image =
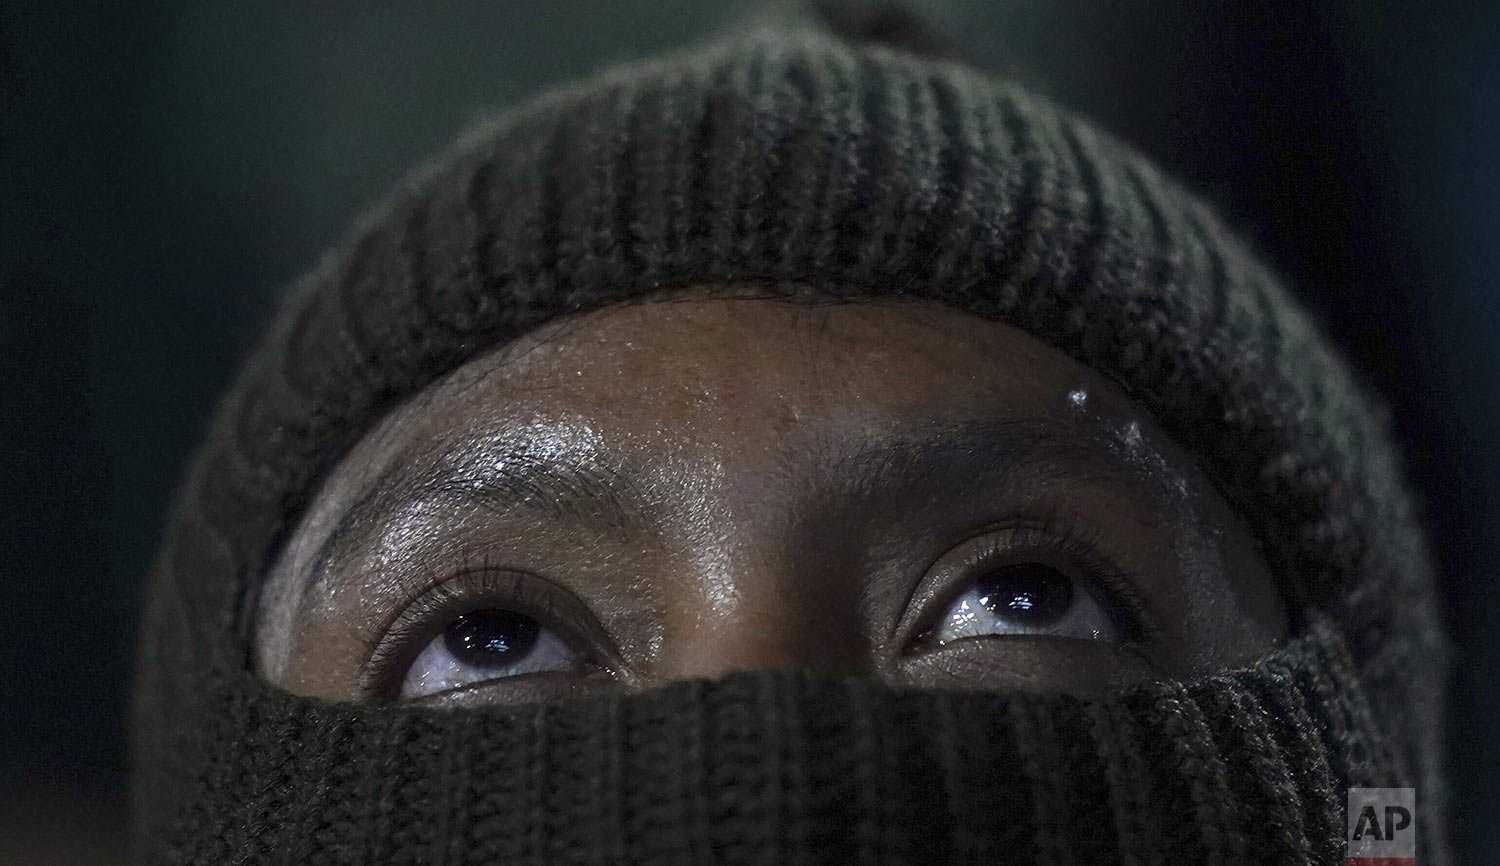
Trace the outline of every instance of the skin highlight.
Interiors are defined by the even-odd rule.
[[[259,610],[256,655],[261,674],[289,691],[339,700],[399,700],[403,672],[465,611],[503,608],[513,595],[556,618],[587,666],[484,681],[419,700],[500,703],[651,684],[751,667],[804,666],[935,687],[1091,692],[1136,682],[1207,674],[1252,659],[1286,634],[1286,615],[1253,539],[1193,462],[1118,387],[1013,326],[930,302],[896,298],[822,304],[708,292],[613,306],[555,321],[468,363],[387,415],[335,468],[268,575]],[[966,551],[1054,564],[1119,625],[1119,639],[1091,640],[1028,634],[922,642],[965,582],[984,570]],[[1100,560],[1098,573],[1073,567],[1075,559]]]

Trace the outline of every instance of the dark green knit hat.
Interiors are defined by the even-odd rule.
[[[151,862],[599,862],[852,862],[907,861],[927,850],[940,862],[990,851],[1027,851],[1062,862],[1241,862],[1341,861],[1345,787],[1417,787],[1423,863],[1444,862],[1439,726],[1445,647],[1435,621],[1430,564],[1383,420],[1293,298],[1206,207],[1120,143],[1044,101],[965,66],[805,28],[759,29],[557,89],[495,119],[401,189],[293,290],[286,308],[225,401],[184,491],[150,587],[132,734],[140,849]],[[491,712],[338,706],[284,694],[257,679],[248,662],[253,593],[267,565],[328,470],[385,411],[473,356],[559,315],[682,284],[745,282],[806,285],[834,295],[900,294],[934,299],[1024,328],[1117,382],[1194,455],[1259,538],[1294,616],[1294,638],[1253,667],[1206,681],[1142,689],[1114,700],[894,693],[871,684],[757,672],[667,687],[661,697],[613,696],[570,710],[537,706]],[[963,804],[1003,784],[1004,827]],[[973,763],[967,771],[928,744],[963,734]],[[827,826],[859,836],[849,849]]]

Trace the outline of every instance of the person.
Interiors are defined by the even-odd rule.
[[[502,863],[1343,863],[1351,788],[1415,788],[1418,863],[1446,863],[1438,718],[1446,644],[1435,619],[1430,559],[1377,407],[1290,293],[1208,207],[1121,143],[1046,101],[933,50],[919,30],[835,16],[750,29],[554,90],[491,121],[406,185],[301,283],[224,403],[177,507],[149,589],[132,730],[136,849],[145,863]]]

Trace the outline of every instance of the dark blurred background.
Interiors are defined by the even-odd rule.
[[[743,17],[756,6],[699,0],[456,0],[439,4],[396,2],[10,2],[0,5],[0,522],[0,863],[119,863],[123,836],[123,729],[138,591],[172,490],[236,361],[265,322],[278,290],[340,236],[357,213],[476,118],[563,79],[690,40]],[[948,0],[947,22],[974,56],[1096,118],[1211,198],[1306,295],[1390,402],[1434,531],[1458,653],[1451,718],[1453,834],[1467,863],[1491,861],[1500,821],[1500,607],[1497,485],[1500,471],[1500,121],[1500,3],[1273,2]]]

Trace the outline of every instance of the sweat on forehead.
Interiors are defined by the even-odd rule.
[[[1026,466],[1058,466],[1074,457],[1068,446],[1088,439],[1125,452],[1141,470],[1148,451],[1140,441],[1142,413],[1096,374],[1014,328],[929,301],[889,299],[815,307],[778,303],[787,296],[738,287],[729,301],[713,286],[669,300],[608,307],[546,326],[471,362],[407,401],[367,435],[341,471],[364,474],[374,493],[350,514],[366,514],[416,491],[458,491],[483,468],[536,477],[539,467],[571,466],[573,500],[594,496],[607,507],[614,485],[631,481],[599,456],[643,452],[659,463],[692,443],[727,458],[759,451],[784,452],[825,436],[887,448],[898,442],[963,444],[979,458],[1005,459],[1004,451],[985,444],[1018,448]],[[610,431],[606,449],[600,424]],[[800,292],[799,299],[827,297]]]
[[[517,531],[552,533],[571,525],[586,538],[644,538],[705,521],[718,525],[704,549],[724,548],[771,519],[773,535],[797,531],[797,521],[811,518],[835,536],[840,525],[868,523],[878,511],[954,509],[954,502],[993,519],[1012,507],[1086,513],[1134,538],[1161,522],[1192,527],[1213,522],[1186,499],[1191,462],[1168,442],[1150,418],[1099,376],[1014,327],[931,302],[894,300],[812,307],[762,298],[678,297],[674,301],[601,308],[476,359],[397,409],[357,445],[338,468],[274,571],[260,625],[272,669],[286,657],[290,609],[378,583],[370,572],[477,514]]]

